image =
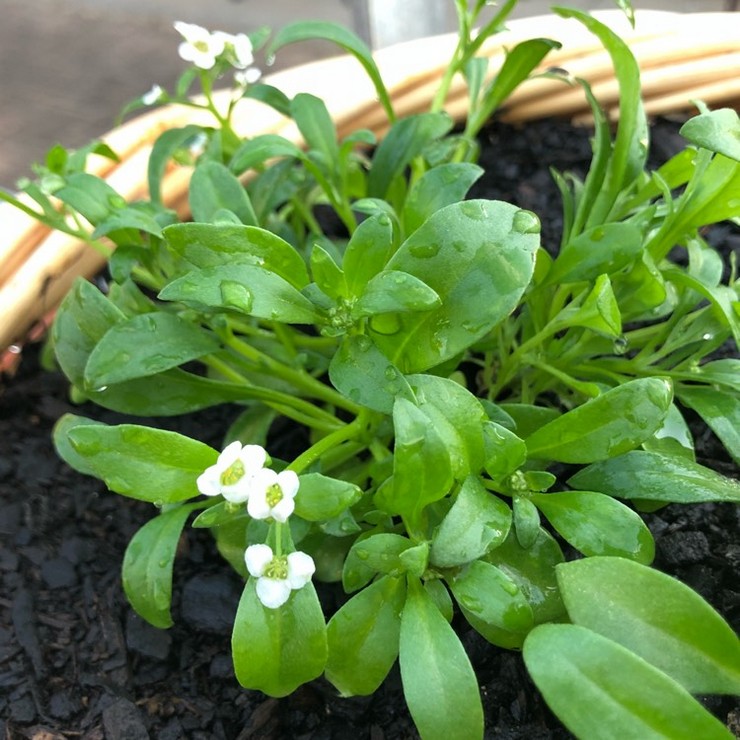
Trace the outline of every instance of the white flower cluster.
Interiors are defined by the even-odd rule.
[[[184,40],[177,49],[181,58],[204,70],[212,69],[219,59],[224,59],[236,69],[235,77],[239,85],[245,86],[254,82],[260,77],[260,70],[251,66],[254,61],[252,42],[245,33],[231,34],[220,31],[212,32],[198,25],[178,21],[173,24]]]
[[[279,473],[265,466],[268,457],[264,448],[258,445],[243,445],[237,441],[228,445],[219,456],[215,464],[207,468],[197,479],[198,491],[207,496],[222,495],[228,502],[236,504],[246,503],[249,515],[254,519],[270,519],[284,524],[295,509],[295,498],[299,488],[299,480],[295,471],[285,470]],[[308,583],[315,570],[313,559],[305,553],[295,552],[286,555],[275,555],[269,545],[259,544],[248,547],[245,553],[245,560],[250,576],[257,578],[256,592],[264,606],[274,609],[283,605],[289,597],[292,590],[300,589]]]

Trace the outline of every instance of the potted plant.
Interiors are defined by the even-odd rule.
[[[697,463],[681,406],[695,410],[737,460],[737,359],[712,357],[738,330],[734,276],[722,282],[721,260],[699,233],[706,224],[737,217],[737,113],[703,107],[681,130],[691,145],[653,173],[646,170],[647,132],[637,64],[624,40],[593,15],[557,9],[596,37],[614,63],[619,92],[619,127],[614,135],[587,79],[567,79],[582,93],[595,120],[592,163],[585,177],[556,174],[565,216],[559,245],[541,245],[538,216],[501,200],[463,199],[478,175],[475,138],[485,122],[559,45],[545,38],[524,38],[508,49],[490,82],[481,49],[516,3],[508,2],[478,33],[472,30],[485,3],[458,4],[461,30],[429,111],[400,118],[374,59],[353,35],[330,24],[300,24],[279,32],[270,50],[313,36],[334,40],[363,66],[385,113],[382,141],[354,118],[342,132],[321,98],[255,82],[250,52],[265,39],[229,36],[182,25],[183,55],[194,63],[172,97],[158,89],[139,102],[178,100],[216,118],[167,128],[147,153],[149,199],[129,203],[109,182],[82,170],[87,153],[113,154],[100,144],[77,156],[56,148],[27,194],[43,207],[40,218],[72,235],[113,242],[108,294],[78,280],[57,311],[51,336],[54,356],[78,395],[105,408],[145,417],[170,416],[231,402],[243,408],[217,449],[182,434],[137,424],[110,424],[72,414],[61,417],[53,432],[57,451],[74,469],[100,477],[112,491],[156,505],[156,515],[132,537],[123,562],[123,589],[136,612],[157,628],[171,626],[172,567],[185,523],[213,532],[219,552],[246,581],[234,622],[231,653],[240,684],[279,698],[323,674],[343,696],[373,694],[398,659],[406,702],[422,737],[483,735],[483,709],[475,675],[455,628],[465,624],[499,647],[521,649],[531,676],[555,713],[578,737],[728,737],[726,729],[689,694],[737,692],[737,639],[722,618],[687,587],[651,569],[655,540],[640,514],[674,502],[738,501],[738,484]],[[294,124],[295,138],[264,129],[244,140],[232,117],[241,96],[257,100]],[[186,187],[190,220],[181,220],[162,188],[171,159],[193,167],[173,169]],[[457,132],[443,107],[459,72],[469,95],[465,127]],[[306,430],[295,448],[268,455],[270,432],[286,418]],[[341,584],[349,598],[323,612],[313,581]],[[220,98],[211,92],[215,77],[237,67],[239,91]],[[205,95],[197,101],[184,97],[197,77]],[[671,255],[676,244],[688,254],[687,266]]]

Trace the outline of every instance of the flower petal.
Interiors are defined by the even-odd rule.
[[[290,585],[291,589],[299,589],[306,585],[310,580],[315,571],[315,564],[311,556],[301,551],[297,551],[287,555],[288,575],[287,580]]]
[[[285,497],[280,501],[270,510],[268,505],[268,512],[276,521],[285,523],[295,509],[295,504],[293,498]],[[257,518],[267,518],[265,517],[254,517]]]
[[[269,578],[262,577],[258,579],[256,586],[256,593],[262,604],[266,607],[271,609],[275,609],[285,604],[290,595],[291,587],[286,580]]]
[[[196,484],[199,492],[207,496],[215,496],[221,494],[220,473],[216,465],[208,467],[197,479]]]
[[[276,481],[280,487],[283,493],[283,496],[289,499],[293,499],[298,491],[300,483],[298,476],[293,470],[285,470],[277,474]]]
[[[220,453],[217,464],[224,470],[231,466],[235,462],[239,459],[242,451],[242,446],[239,441],[235,441],[230,444]]]
[[[247,547],[244,556],[247,569],[251,576],[256,577],[261,577],[265,569],[273,559],[273,551],[267,544],[256,544]]]
[[[252,475],[258,471],[263,469],[267,459],[267,455],[266,451],[262,446],[250,444],[244,446],[239,453],[238,457],[244,465],[247,474]]]
[[[247,503],[247,509],[249,516],[255,519],[267,519],[271,514],[271,510],[266,498],[266,491],[263,487],[259,486],[253,488]]]

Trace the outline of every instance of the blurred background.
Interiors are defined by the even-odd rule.
[[[453,0],[0,0],[0,187],[12,188],[19,177],[30,174],[30,164],[43,158],[48,148],[56,142],[74,148],[109,130],[122,107],[157,83],[170,90],[185,66],[176,53],[179,37],[171,25],[176,19],[230,32],[249,31],[264,25],[274,29],[297,20],[313,19],[332,20],[350,26],[375,49],[402,40],[455,29]],[[635,0],[635,7],[689,12],[732,9],[739,0]],[[281,69],[338,52],[336,47],[318,42],[289,47],[280,52],[272,69]],[[521,0],[513,17],[546,13],[551,3],[546,0]],[[592,9],[615,7],[612,0],[562,0],[561,4]]]

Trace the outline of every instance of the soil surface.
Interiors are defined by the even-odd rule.
[[[294,738],[377,740],[418,737],[404,703],[397,669],[373,697],[342,700],[328,683],[318,679],[281,701],[239,688],[230,662],[230,629],[243,583],[218,556],[207,531],[186,529],[175,568],[173,611],[175,626],[167,631],[155,629],[138,618],[126,602],[119,579],[123,553],[131,535],[153,515],[150,505],[110,494],[101,483],[77,474],[56,458],[50,439],[53,424],[65,411],[86,415],[114,424],[125,418],[89,405],[72,406],[63,376],[41,370],[38,347],[27,347],[17,375],[0,385],[0,738],[140,740]],[[475,187],[474,197],[502,198],[537,212],[543,219],[545,244],[558,243],[558,197],[547,167],[582,172],[588,161],[588,133],[551,120],[519,129],[496,124],[485,133],[481,163],[489,170],[486,180]],[[738,580],[740,508],[729,505],[670,506],[647,518],[657,542],[656,566],[694,587],[736,627],[740,619],[740,584]],[[534,740],[572,737],[549,711],[528,677],[519,654],[492,647],[471,630],[462,636],[480,681],[488,738]],[[156,419],[145,422],[178,431],[215,446],[237,410],[221,407],[178,419]],[[717,440],[694,421],[699,461],[726,474],[735,471]],[[704,704],[737,733],[740,724],[740,707],[734,699],[711,697]],[[653,134],[660,160],[680,146],[674,123],[660,120]],[[724,251],[738,247],[738,232],[717,226],[711,237]],[[329,586],[320,591],[328,606],[341,603],[340,586]]]

